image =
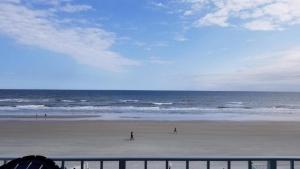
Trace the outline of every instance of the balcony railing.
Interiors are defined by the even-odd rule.
[[[137,167],[140,169],[149,169],[149,163],[154,162],[162,162],[164,165],[158,168],[165,169],[173,169],[172,163],[183,163],[182,167],[176,167],[174,168],[186,169],[190,169],[190,163],[195,162],[201,162],[205,165],[200,169],[207,169],[220,168],[220,166],[216,167],[215,165],[212,165],[212,163],[219,162],[223,162],[221,169],[232,169],[234,165],[232,164],[238,162],[246,164],[246,167],[239,167],[235,166],[234,168],[260,169],[271,169],[284,168],[295,169],[295,163],[300,161],[300,157],[257,157],[200,157],[194,158],[196,157],[187,158],[189,157],[179,158],[167,158],[163,157],[159,158],[122,158],[124,157],[116,158],[50,158],[60,165],[62,169],[71,168],[66,166],[66,162],[75,162],[79,163],[78,169],[92,169],[96,167],[88,167],[84,164],[90,163],[88,162],[93,162],[97,164],[97,169],[104,169],[104,162],[113,162],[117,163],[117,167],[112,167],[115,169],[132,169],[126,165],[129,162],[138,162],[143,164],[142,167]],[[16,158],[0,158],[0,163],[2,160],[2,165]],[[265,164],[255,164],[255,163],[263,162]],[[192,167],[198,169],[201,167]]]

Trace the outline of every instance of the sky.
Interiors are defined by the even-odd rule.
[[[0,0],[0,89],[62,89],[137,90],[198,90],[221,91],[300,91],[300,0],[100,0]]]

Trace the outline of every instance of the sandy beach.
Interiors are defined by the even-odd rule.
[[[170,156],[174,157],[179,156],[218,156],[241,155],[245,156],[260,155],[299,155],[300,149],[300,122],[252,122],[192,121],[186,122],[120,121],[49,121],[45,120],[31,121],[0,121],[0,156],[19,156],[31,154],[42,154],[48,156],[62,157],[64,156],[79,157],[98,156],[96,157],[125,156],[137,157],[144,156]],[[135,141],[129,141],[130,131],[134,131],[135,137]],[[174,127],[178,129],[178,134],[172,133]]]

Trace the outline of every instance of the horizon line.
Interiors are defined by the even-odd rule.
[[[0,88],[0,90],[19,90],[38,91],[43,91],[41,90],[48,91],[136,91],[155,92],[252,92],[271,93],[300,93],[300,91],[274,91],[252,90],[192,90],[174,89],[170,90],[166,89],[66,89],[44,88],[39,88],[41,89],[35,88],[37,89],[31,88]]]

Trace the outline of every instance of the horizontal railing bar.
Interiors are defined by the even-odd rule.
[[[292,161],[290,160],[296,161],[300,161],[300,156],[272,157],[262,157],[256,156],[252,157],[252,156],[233,157],[227,156],[229,157],[103,157],[99,158],[91,157],[92,158],[84,157],[81,158],[77,157],[53,157],[55,158],[48,157],[51,159],[55,161],[107,161],[118,161],[122,160],[127,161],[268,161],[272,160],[281,161]],[[12,160],[17,158],[19,157],[0,157],[0,161],[7,161]]]
[[[194,161],[250,161],[248,160],[255,161],[267,161],[271,160],[284,161],[288,161],[292,160],[296,161],[300,161],[300,157],[294,158],[287,158],[283,157],[277,158],[269,158],[259,157],[247,158],[249,157],[241,158],[243,157],[235,158],[229,158],[231,157],[225,158],[212,158],[208,157],[198,158],[152,158],[154,157],[148,158],[126,158],[120,157],[122,158],[51,158],[49,159],[58,160],[73,161],[81,161],[79,160],[88,161],[117,161],[121,160],[130,161],[146,161],[144,160],[151,161],[187,161],[185,160]]]

